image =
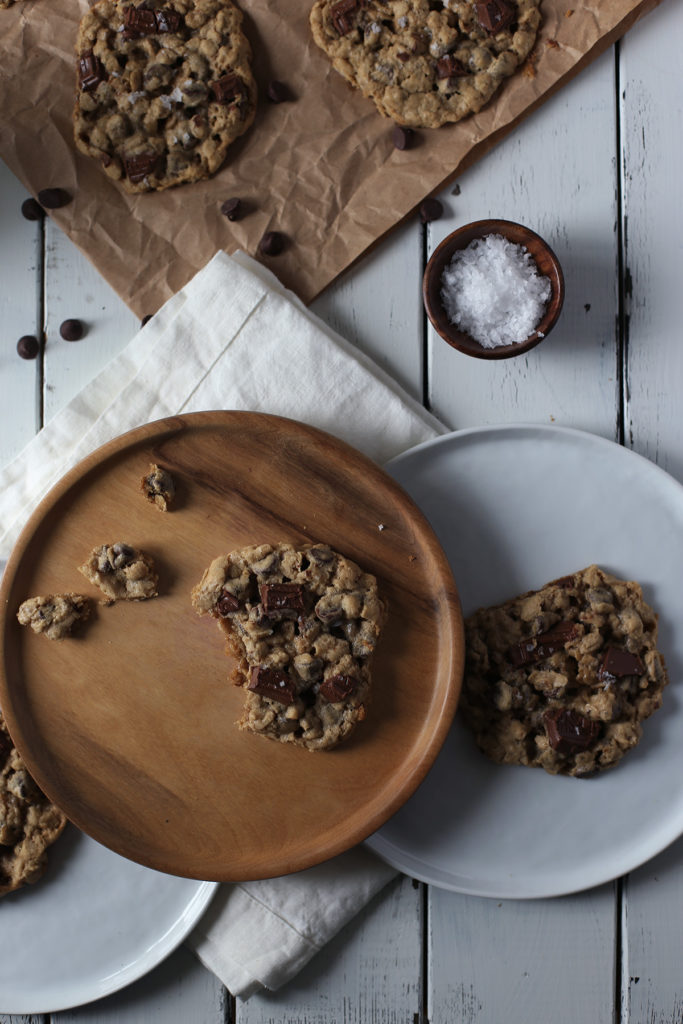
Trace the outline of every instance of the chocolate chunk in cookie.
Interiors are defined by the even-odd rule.
[[[310,18],[314,41],[326,52],[336,70],[377,105],[378,111],[401,125],[430,128],[456,121],[480,110],[524,61],[534,45],[540,20],[539,0],[491,0],[482,4],[467,0],[446,0],[438,5],[426,0],[316,0]]]
[[[229,0],[100,0],[82,17],[77,40],[77,97],[74,112],[74,132],[78,149],[99,161],[106,174],[117,181],[129,192],[157,190],[210,177],[220,168],[231,143],[248,129],[255,115],[257,91],[250,65],[252,51],[243,33],[241,11]]]
[[[85,563],[78,570],[91,582],[98,586],[107,597],[107,604],[119,600],[142,600],[157,596],[158,578],[152,558],[141,551],[124,542],[119,542],[112,544],[104,544],[94,549]]]
[[[66,816],[44,796],[29,774],[10,737],[3,717],[0,712],[0,897],[38,880],[44,872],[47,861],[46,849],[61,835],[67,822]]]
[[[285,543],[273,546],[266,544],[235,551],[214,560],[191,595],[197,613],[215,616],[228,640],[228,647],[239,661],[234,680],[246,690],[246,701],[240,727],[278,741],[292,743],[313,750],[329,749],[342,741],[365,716],[371,685],[369,662],[379,636],[385,608],[378,595],[375,577],[362,571],[356,564],[321,543],[298,550]]]
[[[74,627],[88,618],[90,613],[90,602],[86,596],[68,592],[61,594],[40,596],[28,599],[22,603],[17,613],[17,618],[20,624],[30,626],[33,631],[53,640],[60,640],[70,635]]]
[[[594,565],[495,607],[479,610],[466,621],[467,653],[461,712],[482,750],[496,762],[540,766],[549,772],[585,776],[615,766],[641,736],[641,722],[660,707],[667,676],[663,658],[657,649],[657,616],[645,602],[639,584],[617,579]]]

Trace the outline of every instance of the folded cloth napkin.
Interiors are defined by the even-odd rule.
[[[115,358],[0,473],[0,559],[5,561],[28,516],[43,495],[76,462],[112,438],[143,423],[178,413],[224,408],[267,412],[297,419],[337,435],[381,463],[404,450],[443,432],[445,428],[404,392],[389,376],[307,310],[271,273],[245,255],[220,253],[167,303]],[[396,873],[362,846],[317,867],[283,878],[220,887],[211,907],[188,941],[204,964],[215,972],[233,994],[246,997],[260,987],[277,988],[288,980]]]

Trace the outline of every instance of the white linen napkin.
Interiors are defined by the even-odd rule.
[[[123,351],[31,440],[24,450],[0,472],[0,569],[34,506],[71,466],[108,440],[143,423],[182,412],[221,409],[261,411],[297,419],[337,435],[381,463],[404,450],[441,433],[445,428],[402,390],[388,375],[306,309],[270,272],[245,255],[219,253],[139,331]],[[221,887],[208,912],[188,940],[203,963],[218,975],[232,993],[245,998],[261,987],[276,989],[291,978],[396,873],[362,846],[317,867],[283,878]]]

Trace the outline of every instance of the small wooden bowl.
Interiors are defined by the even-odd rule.
[[[564,277],[559,261],[554,253],[541,237],[528,228],[517,223],[503,220],[483,220],[465,225],[446,237],[435,250],[427,264],[423,279],[423,300],[428,317],[437,333],[451,346],[468,355],[484,359],[501,359],[523,354],[539,344],[548,334],[558,319],[564,300]],[[486,348],[450,322],[441,300],[442,274],[456,252],[467,247],[473,241],[491,234],[501,235],[513,243],[525,246],[536,263],[539,273],[548,277],[551,283],[551,295],[543,317],[532,334],[523,342],[491,348]]]

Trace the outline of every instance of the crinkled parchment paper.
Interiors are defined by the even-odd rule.
[[[276,257],[264,258],[287,286],[307,302],[419,204],[422,199],[484,154],[521,119],[631,27],[638,17],[656,6],[659,0],[597,0],[572,7],[572,0],[541,0],[543,21],[536,45],[525,67],[505,83],[484,111],[455,125],[419,133],[415,147],[400,152],[392,144],[392,123],[379,115],[373,103],[349,87],[312,40],[307,19],[312,0],[240,0],[255,57],[254,68],[261,92],[254,126],[229,151],[227,162],[213,179],[156,193],[128,196],[92,161],[75,151],[71,118],[75,89],[74,40],[88,0],[24,0],[0,12],[0,155],[32,194],[51,185],[69,189],[75,201],[51,214],[138,316],[153,312],[221,248],[254,253],[264,231],[276,229],[289,236],[288,250]],[[235,195],[250,203],[250,214],[232,224],[220,212],[221,201]],[[286,81],[294,97],[290,103],[270,104],[264,96],[270,79]]]

